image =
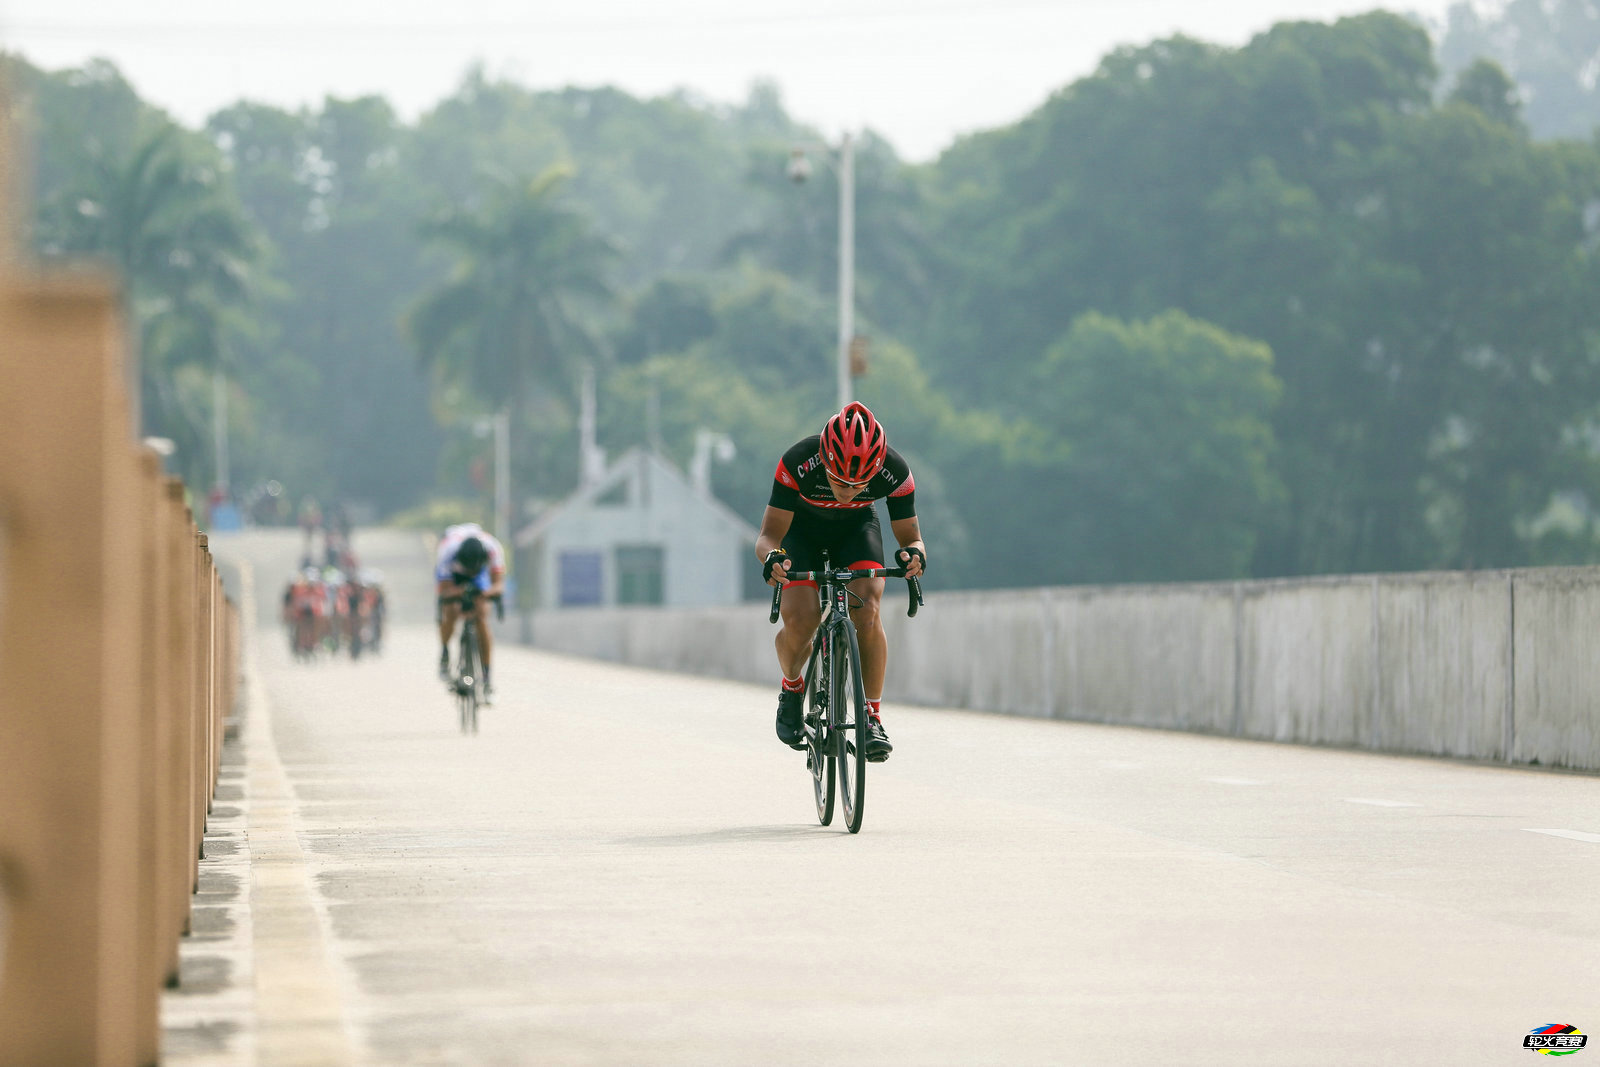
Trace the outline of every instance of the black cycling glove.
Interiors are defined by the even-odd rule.
[[[771,582],[772,572],[776,563],[786,560],[788,556],[787,552],[781,549],[770,550],[765,559],[763,565],[763,581]]]
[[[901,549],[901,551],[909,556],[915,556],[920,562],[925,573],[926,563],[926,558],[924,552],[920,549],[914,546],[908,546]],[[905,562],[909,564],[909,559]]]

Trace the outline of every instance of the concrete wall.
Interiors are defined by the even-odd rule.
[[[890,583],[884,611],[891,653],[886,690],[889,699],[1036,716],[1189,730],[1260,739],[1600,770],[1600,567],[1491,572],[1413,574],[1184,585],[1059,588],[994,592],[930,593],[919,617],[907,620],[900,583]],[[763,604],[723,608],[564,611],[534,615],[533,642],[541,647],[646,666],[760,682],[775,681],[772,635]]]

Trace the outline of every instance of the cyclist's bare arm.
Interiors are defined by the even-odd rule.
[[[772,551],[780,548],[783,540],[789,531],[794,517],[794,512],[773,507],[769,505],[764,512],[760,531],[755,546],[756,558],[764,564],[767,556]],[[788,562],[774,565],[774,579],[780,579],[780,571],[785,574],[789,568]]]
[[[926,556],[926,547],[921,537],[919,521],[915,515],[908,518],[890,521],[891,530],[901,549],[915,547]],[[903,561],[895,560],[904,563],[908,577],[918,577],[922,572],[922,562],[914,555]]]

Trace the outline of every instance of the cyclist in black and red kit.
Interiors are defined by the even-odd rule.
[[[927,560],[914,505],[914,478],[905,460],[887,444],[887,435],[872,413],[857,401],[830,418],[821,434],[807,437],[787,450],[777,466],[773,488],[755,547],[769,585],[788,584],[787,572],[819,569],[826,549],[833,565],[859,569],[883,568],[882,534],[873,501],[886,497],[892,532],[899,545],[897,560],[912,578],[920,575]],[[792,748],[802,748],[803,674],[821,618],[821,606],[816,596],[784,596],[782,603],[782,626],[775,642],[782,678],[776,726],[779,739]],[[869,708],[868,760],[885,761],[892,750],[878,712],[887,663],[887,644],[879,612],[884,578],[856,579],[849,588],[862,602],[851,612],[859,642],[864,687]],[[814,581],[792,583],[815,587]]]

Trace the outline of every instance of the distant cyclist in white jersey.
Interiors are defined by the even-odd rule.
[[[474,522],[448,527],[439,545],[434,575],[439,599],[458,596],[465,587],[472,586],[484,592],[474,605],[480,638],[485,696],[492,692],[491,679],[492,640],[487,609],[488,598],[503,593],[506,570],[503,550],[499,541]],[[449,647],[460,612],[459,602],[441,603],[439,616],[441,647],[439,670],[442,679],[449,679]]]

